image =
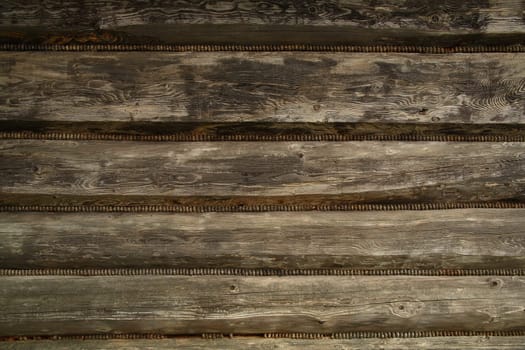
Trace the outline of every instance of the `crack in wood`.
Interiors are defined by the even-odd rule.
[[[353,52],[376,53],[415,53],[438,54],[461,53],[486,53],[490,52],[509,53],[516,53],[525,52],[525,45],[520,44],[500,45],[484,45],[450,46],[396,45],[356,45],[334,44],[215,44],[68,44],[64,45],[58,44],[29,44],[8,43],[0,45],[0,51],[70,51],[74,52],[93,51],[149,51],[172,52],[214,52],[231,51],[240,52],[244,51],[263,52],[278,52],[295,51],[318,52]]]
[[[228,205],[222,206],[204,205],[80,205],[76,206],[64,205],[0,205],[0,212],[102,212],[106,213],[117,212],[127,213],[150,212],[170,212],[174,213],[211,212],[242,212],[299,211],[386,211],[409,210],[440,210],[463,209],[520,209],[525,208],[525,203],[517,202],[472,202],[440,203],[414,203],[392,204],[308,204],[308,203],[293,205],[280,204]]]
[[[515,337],[525,336],[525,329],[518,329],[516,330],[476,331],[462,330],[442,330],[420,331],[358,331],[331,333],[273,333],[251,334],[241,334],[205,333],[198,335],[141,333],[119,334],[99,334],[77,335],[51,335],[47,336],[43,335],[7,336],[0,337],[0,341],[8,341],[13,342],[43,340],[55,341],[66,340],[129,340],[148,339],[152,340],[159,339],[188,338],[219,339],[234,339],[237,337],[242,337],[276,339],[307,339],[312,340],[335,339],[358,339],[381,338],[424,338],[447,337]]]
[[[265,268],[78,268],[43,268],[39,269],[0,269],[0,276],[4,277],[17,276],[525,276],[525,269],[518,268],[478,269],[415,269],[411,268],[399,269],[366,269],[332,268],[308,269],[287,269]]]
[[[151,212],[178,213],[198,213],[221,212],[256,212],[279,211],[380,211],[407,210],[438,210],[461,209],[521,209],[525,208],[525,203],[511,202],[464,202],[462,203],[420,203],[398,204],[344,204],[310,205],[307,203],[299,205],[258,205],[236,206],[223,206],[203,205],[199,206],[159,205],[132,205],[128,206],[118,205],[113,206],[99,205],[74,206],[62,205],[0,205],[0,212],[46,212],[69,213],[147,213]]]
[[[458,142],[525,142],[525,124],[479,124],[445,123],[426,124],[420,123],[368,123],[364,122],[344,123],[284,122],[110,122],[95,122],[29,121],[0,121],[0,139],[76,140],[121,141],[166,142],[239,141],[267,142],[276,141],[395,141]]]

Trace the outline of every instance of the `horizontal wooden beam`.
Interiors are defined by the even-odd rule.
[[[521,102],[525,93],[525,61],[522,54],[459,54],[443,55],[275,52],[270,53],[236,52],[165,53],[159,52],[104,53],[30,52],[2,52],[0,56],[0,64],[3,68],[0,80],[0,120],[84,122],[248,122],[320,122],[498,124],[524,124],[525,108]]]
[[[307,195],[350,195],[362,202],[371,201],[375,203],[388,202],[399,196],[406,201],[446,202],[455,201],[523,201],[523,168],[525,143],[349,142],[289,142],[267,143],[220,142],[206,143],[152,143],[97,141],[2,140],[0,146],[2,176],[0,186],[4,193],[67,195],[208,196],[284,196]]]
[[[90,0],[80,3],[73,1],[66,3],[57,0],[29,1],[22,3],[12,0],[7,0],[2,3],[3,14],[0,24],[17,27],[26,26],[76,27],[105,29],[137,25],[178,23],[191,24],[211,23],[218,24],[255,24],[260,25],[283,24],[307,24],[323,26],[347,25],[368,28],[380,27],[399,28],[399,27],[434,30],[481,31],[515,31],[523,28],[521,0],[498,0],[489,2],[448,0],[441,3],[426,0],[416,3],[408,1],[385,1],[380,5],[364,0],[319,1],[315,4],[305,3],[269,2],[242,0],[234,2],[212,2],[196,3],[192,1],[178,1],[176,6],[161,3],[147,3],[137,0],[127,2]]]
[[[240,337],[217,339],[199,339],[194,337],[170,339],[144,339],[88,340],[32,340],[0,343],[1,349],[12,350],[28,350],[37,348],[47,350],[67,350],[75,348],[105,350],[120,349],[124,348],[137,350],[156,349],[178,349],[189,350],[212,349],[237,349],[241,350],[248,349],[264,350],[271,349],[299,349],[316,350],[320,348],[329,350],[352,349],[378,348],[386,350],[413,349],[419,349],[440,350],[444,349],[487,350],[522,350],[525,342],[525,336],[461,336],[439,337],[405,338],[399,338],[345,339],[267,339],[260,337]]]
[[[0,336],[61,334],[126,333],[192,334],[211,333],[254,334],[280,332],[332,333],[354,331],[420,331],[429,330],[488,331],[516,330],[522,328],[525,320],[525,280],[521,277],[488,276],[480,277],[412,277],[408,276],[380,277],[368,276],[248,277],[226,276],[141,276],[80,277],[48,276],[1,277],[0,292]]]
[[[450,274],[461,273],[458,269],[525,269],[525,233],[523,229],[525,222],[522,209],[466,209],[427,212],[421,211],[363,212],[340,212],[254,213],[158,214],[119,214],[85,213],[81,214],[19,213],[0,213],[0,267],[12,269],[144,268],[221,269],[237,268],[261,270],[274,269],[276,274],[285,269],[335,270],[354,269],[388,270],[395,269],[437,269],[436,275],[450,268]]]
[[[318,43],[335,42],[379,44],[383,43],[447,45],[476,44],[483,40],[480,35],[504,34],[508,36],[498,43],[524,43],[525,26],[523,21],[522,4],[520,0],[503,0],[479,1],[450,0],[438,2],[431,0],[411,1],[383,1],[379,3],[368,0],[328,0],[312,2],[271,2],[243,0],[232,2],[200,1],[180,1],[176,3],[157,1],[145,3],[137,0],[124,2],[91,0],[82,2],[53,0],[20,2],[13,0],[5,0],[0,7],[0,42],[50,43],[61,44],[137,43],[179,43],[183,42],[256,43],[295,42]]]

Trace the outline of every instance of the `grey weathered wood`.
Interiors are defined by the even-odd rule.
[[[520,209],[467,209],[442,211],[352,212],[243,213],[158,214],[114,214],[92,213],[67,214],[53,213],[0,213],[0,267],[5,268],[68,268],[173,267],[186,268],[201,267],[224,268],[302,268],[309,269],[342,267],[375,269],[410,268],[474,269],[481,268],[525,268],[525,224],[524,211]]]
[[[525,97],[525,54],[461,54],[445,55],[314,53],[230,53],[161,53],[157,52],[111,53],[5,53],[0,54],[0,119],[83,121],[248,121],[371,122],[524,123],[525,107],[522,102]]]
[[[2,2],[2,13],[0,24],[12,26],[28,26],[81,27],[97,29],[112,29],[120,27],[150,24],[208,23],[221,24],[284,24],[347,25],[369,28],[422,28],[430,30],[514,31],[523,28],[523,0],[468,1],[446,0],[438,3],[428,0],[423,0],[418,2],[389,0],[378,3],[370,0],[324,0],[312,2],[260,1],[239,0],[235,1],[202,1],[198,2],[185,0],[174,3],[159,1],[147,2],[135,0],[124,2],[113,0],[64,1],[52,0],[39,1],[35,0],[24,1],[6,0]]]
[[[41,349],[46,350],[79,349],[83,350],[106,349],[152,350],[157,349],[186,349],[190,350],[205,349],[237,349],[241,350],[250,349],[269,350],[300,349],[315,350],[319,349],[334,350],[367,349],[400,350],[423,349],[480,350],[522,350],[525,343],[525,337],[520,336],[502,337],[467,336],[465,337],[435,337],[398,339],[394,338],[386,339],[330,339],[314,340],[292,339],[267,339],[256,337],[235,337],[231,339],[206,339],[186,338],[151,340],[52,340],[5,342],[0,342],[0,349],[12,350]]]
[[[289,277],[191,276],[144,276],[79,277],[49,276],[25,277],[3,277],[0,282],[0,335],[88,334],[109,332],[187,334],[209,332],[252,334],[268,332],[315,332],[433,330],[511,330],[523,327],[525,320],[525,277],[408,277],[404,276],[382,277],[357,276],[351,277],[327,277],[323,276]]]
[[[378,142],[298,142],[256,143],[232,142],[166,143],[10,140],[0,141],[0,191],[7,193],[26,193],[88,195],[151,195],[202,196],[322,194],[326,195],[351,194],[363,200],[369,198],[386,201],[395,197],[396,192],[404,191],[405,199],[437,201],[523,200],[525,143]]]
[[[525,32],[522,0],[448,0],[444,1],[424,0],[418,1],[398,0],[376,1],[369,0],[273,1],[179,1],[175,3],[162,1],[106,1],[96,0],[80,1],[37,0],[25,1],[5,0],[0,5],[0,36],[4,42],[20,41],[57,43],[144,42],[246,42],[324,42],[328,39],[337,42],[366,42],[373,44],[397,41],[414,44],[410,39],[422,34],[431,34],[437,42],[443,34],[463,35],[468,34],[493,33],[513,34]],[[479,37],[468,37],[467,42],[479,42]]]

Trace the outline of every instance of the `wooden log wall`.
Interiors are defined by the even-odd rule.
[[[0,7],[0,349],[119,349],[215,349],[357,349],[524,349],[525,332],[525,0],[405,0],[221,1],[3,0]]]

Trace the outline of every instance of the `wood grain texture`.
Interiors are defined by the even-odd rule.
[[[425,212],[418,211],[376,212],[324,212],[270,213],[142,214],[117,214],[1,213],[0,218],[0,267],[5,268],[144,268],[161,267],[184,268],[256,268],[289,269],[351,268],[360,269],[397,269],[401,268],[434,269],[525,268],[525,218],[521,209],[468,209]]]
[[[372,349],[395,350],[429,349],[436,350],[448,349],[455,350],[522,350],[525,342],[525,337],[520,336],[510,337],[502,337],[468,336],[466,337],[438,337],[403,339],[330,339],[314,340],[292,339],[268,339],[253,337],[235,337],[231,339],[197,339],[193,338],[181,339],[137,340],[43,340],[8,342],[0,342],[0,349],[11,350],[27,350],[31,349],[56,350],[71,349],[88,350],[101,349],[99,350],[124,349],[134,350],[177,349],[197,350],[202,349],[236,349],[243,350],[248,349],[267,350],[304,349],[311,350],[324,349],[329,350]]]
[[[332,53],[230,53],[158,53],[66,53],[62,52],[28,53],[3,52],[0,56],[0,119],[5,120],[117,121],[210,122],[389,122],[460,123],[524,123],[525,71],[524,54],[462,54],[440,55]]]
[[[145,42],[183,42],[188,40],[205,42],[285,42],[289,40],[296,42],[324,42],[328,39],[333,41],[378,43],[392,41],[414,44],[413,39],[429,33],[439,42],[439,36],[444,34],[463,35],[462,42],[474,42],[480,39],[474,36],[464,38],[465,34],[501,33],[506,34],[523,33],[525,29],[523,0],[447,0],[438,2],[431,0],[414,1],[410,0],[323,0],[301,1],[176,1],[109,1],[93,0],[83,1],[33,0],[25,1],[5,0],[0,6],[0,39],[5,42],[89,43],[112,42],[130,43]],[[525,42],[521,36],[517,41]]]
[[[215,333],[256,334],[268,332],[312,332],[316,333],[354,331],[451,330],[510,330],[521,329],[525,321],[525,279],[521,277],[399,277],[325,277],[319,276],[297,277],[163,276],[142,276],[82,277],[45,276],[33,277],[3,277],[0,286],[0,335],[21,335],[117,333],[138,333],[185,334]]]
[[[1,25],[24,26],[88,27],[104,29],[127,26],[150,24],[203,23],[228,24],[287,24],[346,25],[361,26],[366,28],[383,27],[397,28],[404,27],[436,29],[495,30],[494,27],[510,30],[523,27],[523,2],[518,0],[472,1],[446,0],[439,3],[428,0],[417,2],[402,0],[385,0],[381,1],[361,0],[325,0],[300,2],[239,0],[235,1],[202,1],[198,2],[185,0],[174,3],[169,1],[153,1],[147,2],[136,0],[128,2],[91,0],[81,2],[49,0],[41,1],[30,0],[22,1],[7,0],[2,3]]]
[[[408,125],[437,125],[451,136],[475,123],[479,128],[471,133],[513,136],[512,125],[525,125],[525,54],[508,53],[435,55],[298,52],[84,52],[0,52],[0,58],[0,132],[66,132],[153,134],[176,132],[227,134],[233,126],[220,123],[263,123],[270,134],[348,133],[347,129],[327,123],[362,123],[366,133],[376,122],[402,134]],[[172,143],[52,140],[0,140],[0,204],[14,201],[93,204],[162,202],[195,203],[213,202],[255,206],[263,201],[378,203],[441,203],[499,201],[525,203],[525,143],[381,142],[186,142]],[[507,331],[525,329],[525,278],[521,276],[279,276],[149,275],[145,272],[139,275],[91,276],[0,276],[0,336],[147,333],[182,335],[208,333],[262,334],[271,332],[428,331]],[[392,269],[525,269],[525,238],[523,209],[477,209],[439,211],[246,213],[72,213],[4,212],[0,214],[0,267],[4,269],[147,268],[168,267],[183,268],[310,269],[337,268]],[[6,0],[0,3],[0,43],[4,51],[11,44],[89,44],[286,43],[447,47],[487,45],[496,51],[525,44],[525,0],[432,0],[198,1]],[[193,338],[121,341],[119,345],[140,348],[180,346],[184,347],[335,348],[374,346],[384,348],[523,348],[522,337],[461,337],[418,339],[326,339],[316,340],[246,338],[242,339],[199,340]],[[79,346],[73,340],[0,343],[0,348]],[[118,346],[119,341],[90,341],[82,344],[86,349]],[[239,124],[232,130],[261,135],[261,124],[250,130]]]
[[[236,142],[168,143],[44,141],[15,140],[0,142],[0,190],[5,193],[89,195],[192,196],[218,196],[257,195],[270,196],[322,194],[327,195],[353,194],[362,200],[369,194],[376,200],[387,200],[399,190],[412,195],[412,199],[435,201],[523,200],[523,184],[525,145],[521,143],[371,142],[306,142],[250,143]]]

